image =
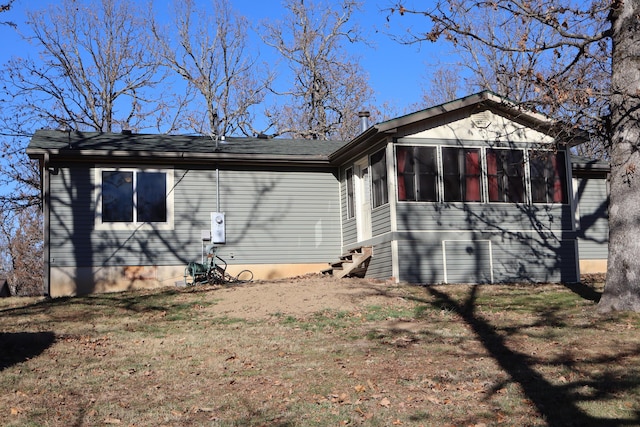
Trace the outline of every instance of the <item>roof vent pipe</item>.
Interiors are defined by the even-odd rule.
[[[364,133],[369,127],[369,122],[368,118],[370,117],[370,112],[368,111],[362,111],[358,113],[358,117],[360,118],[360,129],[361,133]]]

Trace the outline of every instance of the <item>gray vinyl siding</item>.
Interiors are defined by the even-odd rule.
[[[338,181],[331,171],[311,171],[279,170],[261,171],[248,169],[243,171],[220,170],[220,210],[226,213],[226,232],[227,244],[221,247],[220,254],[231,263],[299,263],[328,262],[340,255],[340,229]],[[174,170],[174,228],[170,230],[147,229],[110,231],[95,229],[95,212],[94,169],[89,166],[74,166],[68,168],[60,166],[58,174],[51,176],[51,257],[53,266],[162,265],[185,264],[190,261],[199,260],[202,247],[201,230],[208,230],[210,226],[210,212],[216,211],[216,175],[214,170]]]
[[[575,240],[569,238],[565,240],[550,233],[489,233],[468,231],[463,233],[398,233],[398,247],[399,279],[406,282],[431,284],[444,283],[457,283],[548,282],[552,281],[573,282],[578,281],[575,254]]]
[[[88,266],[92,265],[94,255],[92,247],[94,239],[93,232],[95,217],[94,172],[89,166],[72,166],[70,167],[60,167],[53,173],[49,173],[50,181],[50,261],[52,266]],[[102,242],[101,245],[108,245],[112,242]]]
[[[493,279],[492,246],[490,240],[449,240],[443,242],[443,264],[446,275],[446,282],[451,283],[492,283]]]
[[[391,230],[390,210],[390,206],[388,203],[379,207],[375,208],[371,211],[371,228],[372,238],[387,233]],[[347,246],[358,242],[357,235],[357,223],[355,218],[347,219],[344,212],[342,216],[343,244]],[[346,208],[346,206],[343,201],[343,213]],[[367,242],[363,242],[364,245],[368,244]]]
[[[606,259],[608,255],[608,200],[606,176],[595,176],[581,177],[577,179],[576,197],[578,206],[579,221],[578,226],[578,232],[579,254],[581,259]]]
[[[446,203],[398,202],[396,206],[397,212],[397,231],[442,230],[517,230],[571,230],[573,220],[570,205],[519,205],[503,203]]]
[[[333,173],[305,171],[288,172],[282,171],[221,171],[221,210],[227,214],[227,244],[221,249],[221,254],[229,259],[232,252],[236,263],[298,263],[329,262],[341,254],[339,191],[337,178]]]
[[[391,209],[389,203],[385,204],[372,210],[371,217],[372,237],[380,236],[380,235],[387,233],[391,230],[391,222],[390,215]]]
[[[399,275],[398,279],[403,282],[423,284],[436,284],[444,282],[444,270],[443,263],[442,244],[438,236],[433,235],[421,236],[415,235],[399,239],[398,244],[398,253]]]
[[[367,270],[366,277],[368,278],[383,279],[388,279],[393,276],[392,267],[392,257],[391,242],[385,242],[380,244],[374,245],[373,250],[373,255]]]
[[[493,269],[495,282],[512,282],[516,281],[531,282],[563,282],[568,283],[580,281],[577,275],[576,243],[575,239],[569,239],[563,240],[555,236],[543,234],[538,234],[515,236],[502,240],[496,240],[493,246]]]
[[[343,220],[343,244],[348,245],[357,242],[357,225],[355,219]]]

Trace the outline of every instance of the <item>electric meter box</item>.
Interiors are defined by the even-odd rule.
[[[225,213],[217,212],[211,212],[211,240],[213,244],[226,244],[226,228]]]

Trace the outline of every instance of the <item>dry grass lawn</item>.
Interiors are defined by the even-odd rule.
[[[602,316],[594,311],[602,284],[596,280],[570,287],[555,284],[508,286],[447,286],[425,287],[398,285],[360,279],[335,279],[312,276],[272,282],[259,282],[230,288],[204,287],[131,292],[49,300],[33,299],[0,300],[0,424],[8,426],[201,426],[397,426],[640,426],[640,314],[626,313]]]

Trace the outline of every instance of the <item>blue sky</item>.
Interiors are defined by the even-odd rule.
[[[391,39],[389,32],[398,35],[403,33],[410,22],[415,28],[429,24],[425,20],[394,15],[390,22],[386,22],[387,12],[383,10],[393,4],[393,0],[365,0],[361,11],[354,18],[372,46],[368,47],[360,45],[353,46],[353,52],[359,56],[363,68],[369,76],[370,85],[375,92],[377,106],[387,102],[396,109],[397,114],[406,113],[408,107],[420,101],[423,89],[428,83],[428,74],[434,65],[454,61],[446,53],[448,47],[438,44],[425,43],[421,45],[403,45]],[[241,14],[247,17],[251,23],[256,24],[265,19],[270,20],[282,18],[284,11],[280,0],[232,0],[232,7]],[[4,63],[12,55],[33,55],[38,54],[30,45],[21,39],[14,29],[7,26],[0,26],[0,38],[2,42],[0,53],[0,62]],[[26,8],[43,7],[56,0],[16,0],[11,10],[0,15],[0,21],[13,21],[18,25],[18,29],[26,29],[24,12]],[[154,0],[154,8],[158,11],[168,10],[169,0]],[[260,59],[268,61],[272,55],[271,48],[264,46],[260,51]],[[138,0],[146,5],[147,0]]]
[[[411,20],[414,24],[422,24],[415,19],[394,15],[388,23],[386,18],[388,14],[384,9],[394,2],[390,0],[365,0],[360,12],[354,17],[371,47],[360,45],[354,46],[353,51],[359,58],[364,71],[369,74],[370,84],[375,92],[378,104],[388,101],[401,109],[420,100],[422,90],[421,86],[427,83],[427,65],[437,63],[436,46],[430,43],[421,45],[403,45],[393,40],[388,33],[393,31],[397,36],[405,30],[404,24]],[[233,7],[253,22],[258,22],[264,19],[279,19],[285,11],[279,0],[268,0],[260,2],[253,0],[233,0]],[[428,24],[426,18],[423,24]]]

